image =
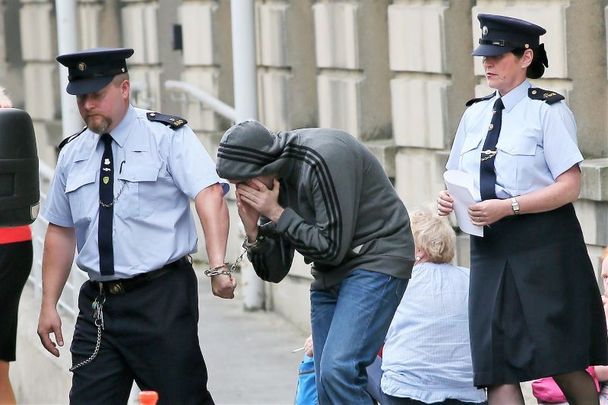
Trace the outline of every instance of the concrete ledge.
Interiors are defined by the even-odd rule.
[[[598,159],[591,159],[585,160],[580,164],[582,175],[580,198],[595,201],[608,201],[608,158],[602,158]]]

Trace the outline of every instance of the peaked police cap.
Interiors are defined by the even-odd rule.
[[[93,48],[73,53],[60,55],[55,59],[60,63],[68,68],[68,78],[69,82],[66,88],[67,93],[74,95],[80,95],[97,92],[110,83],[114,76],[128,71],[126,61],[135,51],[129,48]]]
[[[506,16],[487,14],[479,14],[477,18],[480,22],[481,34],[479,41],[479,46],[473,51],[472,55],[477,56],[497,56],[518,48],[525,49],[535,49],[539,47],[540,43],[540,36],[546,33],[545,29],[537,25],[524,20]]]

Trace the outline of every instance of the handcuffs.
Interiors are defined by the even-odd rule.
[[[245,236],[242,246],[243,250],[234,262],[231,264],[227,262],[204,270],[204,275],[208,277],[213,277],[219,275],[226,275],[231,276],[232,274],[240,263],[245,254],[253,249],[257,248],[264,237],[258,234],[258,236],[254,242],[249,242],[247,236]]]
[[[97,336],[95,348],[91,356],[70,368],[69,371],[72,372],[81,367],[92,362],[96,357],[99,351],[101,343],[102,332],[105,328],[103,316],[103,306],[106,300],[105,294],[101,282],[99,285],[99,293],[92,304],[92,314],[94,319],[94,323],[97,329]],[[256,248],[264,237],[259,235],[257,239],[253,243],[249,242],[246,236],[242,244],[243,250],[232,265],[226,262],[220,265],[209,268],[204,271],[205,276],[212,277],[218,275],[228,275],[230,277],[242,260],[243,256],[251,249]]]

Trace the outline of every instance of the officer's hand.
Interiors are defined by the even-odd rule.
[[[512,214],[511,201],[507,199],[506,200],[496,199],[490,199],[472,205],[467,209],[473,225],[482,226],[490,225],[507,216]]]
[[[442,190],[439,194],[437,201],[438,215],[443,216],[449,215],[453,210],[453,200],[447,190]]]
[[[57,346],[62,347],[64,344],[61,328],[61,320],[55,307],[51,308],[42,308],[40,314],[37,332],[44,348],[56,357],[60,356]],[[50,333],[53,333],[55,338],[55,343],[51,338]]]
[[[221,275],[212,276],[211,279],[212,291],[214,295],[221,298],[230,299],[234,298],[234,291],[236,287],[236,279],[231,275],[225,275],[221,274]]]

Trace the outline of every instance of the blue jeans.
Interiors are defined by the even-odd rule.
[[[360,269],[356,269],[337,285],[327,289],[311,289],[311,316],[317,389],[320,404],[373,404],[372,399],[366,389],[367,380],[366,367],[372,363],[383,343],[394,314],[406,289],[408,280],[398,279],[385,274]]]

